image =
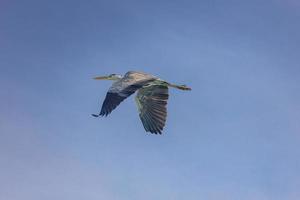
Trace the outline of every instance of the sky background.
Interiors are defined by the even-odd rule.
[[[38,0],[0,0],[0,200],[83,200],[154,200],[200,200],[299,200],[300,194],[300,25],[300,3],[296,0],[239,0],[163,1],[69,0],[42,1]],[[151,73],[171,82],[189,85],[193,89],[190,93],[171,89],[168,107],[169,115],[163,135],[152,135],[145,132],[141,123],[132,97],[126,100],[108,118],[92,118],[91,113],[99,112],[103,100],[111,82],[92,81],[91,77],[116,73],[123,74],[130,70],[137,70]]]

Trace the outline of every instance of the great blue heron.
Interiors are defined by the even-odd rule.
[[[141,72],[129,71],[124,76],[115,74],[104,76],[95,77],[94,80],[111,80],[115,81],[109,89],[107,93],[100,112],[98,115],[92,113],[93,117],[106,116],[109,114],[125,99],[137,91],[137,94],[135,98],[138,108],[139,112],[139,116],[146,131],[157,134],[157,133],[161,134],[163,129],[165,125],[167,114],[167,107],[166,109],[167,101],[169,96],[168,91],[168,87],[171,87],[183,90],[192,90],[185,85],[177,85],[169,83],[159,78],[152,75]]]

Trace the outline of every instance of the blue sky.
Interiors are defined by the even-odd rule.
[[[0,0],[0,97],[1,101],[0,126],[0,199],[12,200],[93,199],[119,200],[186,199],[231,200],[235,199],[252,200],[295,200],[300,198],[300,102],[300,25],[300,5],[296,0],[194,1],[98,1],[60,0],[46,1],[30,0],[26,1]],[[162,136],[148,134],[143,130],[133,99],[129,98],[107,118],[93,119],[90,114],[98,111],[111,83],[92,81],[91,76],[115,73],[122,74],[130,70],[139,70],[154,74],[168,81],[191,86],[193,90],[189,92],[170,90],[169,111],[167,125]]]

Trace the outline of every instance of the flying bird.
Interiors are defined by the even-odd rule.
[[[182,90],[192,90],[185,85],[175,85],[161,79],[150,74],[142,73],[144,72],[128,71],[124,76],[115,74],[113,74],[106,76],[100,76],[93,78],[96,80],[110,80],[115,81],[109,89],[107,93],[100,112],[98,115],[92,113],[93,117],[106,116],[112,112],[121,102],[134,93],[137,92],[135,99],[139,112],[139,116],[146,131],[157,134],[161,134],[166,122],[167,112],[167,101],[169,97],[168,90],[169,87],[176,88]]]

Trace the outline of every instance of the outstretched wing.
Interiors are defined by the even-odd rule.
[[[113,84],[110,88],[107,93],[104,101],[99,115],[92,115],[96,117],[99,116],[106,116],[112,112],[120,103],[136,91],[155,79],[153,76],[147,74],[136,72],[127,72],[123,78],[113,83]]]
[[[150,86],[144,87],[140,89],[139,90],[136,97],[136,101],[138,106],[139,114],[139,116],[141,120],[146,131],[149,132],[157,134],[158,132],[160,135],[165,125],[167,114],[167,101],[169,96],[168,93],[168,87],[163,85],[152,85]]]

